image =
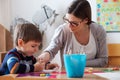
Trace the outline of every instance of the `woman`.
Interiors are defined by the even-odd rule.
[[[81,53],[85,53],[87,56],[87,61],[86,66],[93,67],[102,67],[106,65],[108,61],[107,47],[106,42],[106,33],[102,26],[95,23],[91,21],[91,8],[89,2],[86,0],[74,0],[73,2],[68,9],[68,11],[64,18],[63,18],[65,22],[63,25],[59,26],[54,35],[50,44],[38,58],[41,60],[45,60],[43,61],[48,62],[51,58],[52,60],[57,53],[59,49],[61,54],[62,66],[63,64],[63,54],[68,53],[68,51],[72,53],[76,53],[80,52]]]

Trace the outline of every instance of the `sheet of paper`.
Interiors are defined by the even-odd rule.
[[[106,78],[110,80],[120,80],[120,71],[115,71],[117,72],[111,72],[99,73],[93,73],[93,74]]]

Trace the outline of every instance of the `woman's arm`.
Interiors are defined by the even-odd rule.
[[[63,47],[63,42],[64,38],[63,40],[64,35],[63,26],[59,26],[55,31],[54,35],[48,47],[44,50],[42,54],[38,56],[39,61],[40,60],[44,60],[43,61],[47,62],[52,59],[53,59],[56,54],[57,54],[58,50],[60,50],[61,47]]]
[[[53,38],[52,37],[51,41],[49,45],[44,51],[48,51],[50,54],[52,59],[57,53],[59,49],[60,50],[61,47],[63,47],[63,42],[64,38],[63,40],[64,34],[62,26],[59,26],[55,31]]]

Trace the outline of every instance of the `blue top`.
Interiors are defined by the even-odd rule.
[[[10,50],[6,55],[0,68],[0,75],[8,74],[13,73],[13,74],[17,73],[21,73],[32,72],[34,71],[34,65],[36,62],[36,60],[34,56],[31,56],[27,57],[29,56],[24,57],[20,51],[19,53],[15,47],[14,49]]]

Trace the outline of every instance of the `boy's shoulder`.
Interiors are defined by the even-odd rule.
[[[18,52],[16,48],[12,49],[7,53],[8,56],[12,56],[13,58],[13,56],[19,58],[17,59],[22,60],[24,58],[28,59],[29,60],[33,60],[33,61],[37,59],[33,56],[29,56],[25,57],[21,54],[23,53]]]
[[[20,60],[21,58],[20,59],[20,54],[18,54],[18,52],[16,48],[11,49],[10,51],[8,51],[7,55],[10,56],[14,56],[19,58]]]

